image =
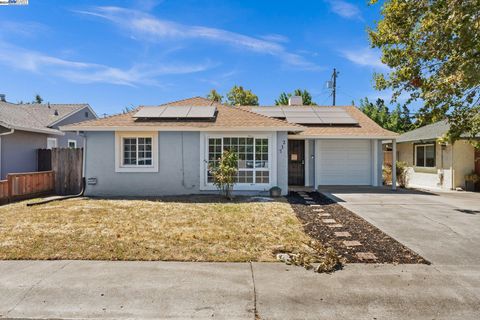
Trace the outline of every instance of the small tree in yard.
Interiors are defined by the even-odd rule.
[[[217,165],[210,167],[213,177],[214,181],[214,185],[224,194],[227,199],[231,200],[232,198],[231,192],[235,183],[235,179],[238,171],[237,166],[238,157],[237,157],[236,153],[228,151],[224,151]]]

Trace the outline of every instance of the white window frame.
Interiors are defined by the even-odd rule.
[[[247,138],[268,139],[268,157],[269,159],[268,168],[260,169],[257,171],[269,171],[269,183],[255,183],[255,179],[252,183],[236,183],[233,188],[233,190],[242,191],[267,191],[272,187],[277,185],[277,137],[276,132],[271,133],[259,132],[253,132],[249,133],[241,132],[227,132],[223,133],[213,132],[201,132],[200,137],[200,190],[217,190],[217,187],[212,183],[208,183],[207,175],[208,173],[208,142],[210,138]]]
[[[158,132],[115,132],[115,172],[158,172]],[[152,165],[123,165],[123,158],[124,154],[123,149],[123,138],[151,138],[152,142]]]
[[[414,153],[414,161],[415,167],[422,168],[435,168],[436,166],[436,151],[435,144],[433,143],[428,143],[426,144],[415,144],[414,147],[415,152]],[[427,148],[425,147],[433,147],[434,155],[434,165],[432,166],[427,166]],[[424,164],[426,165],[421,166],[417,164],[417,148],[420,147],[424,147]]]
[[[73,148],[77,148],[77,141],[75,140],[69,139],[67,143],[68,148],[72,148],[70,146],[70,143],[74,143],[74,147]]]
[[[57,138],[47,137],[47,149],[51,149],[59,147],[58,146],[58,140]],[[54,142],[53,145],[55,146],[49,146],[50,143],[48,143],[53,141]]]

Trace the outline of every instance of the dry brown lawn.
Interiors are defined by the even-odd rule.
[[[0,259],[82,259],[105,260],[166,260],[189,261],[275,261],[274,252],[280,248],[293,251],[312,239],[303,232],[302,226],[290,206],[284,199],[274,202],[248,202],[246,198],[228,202],[215,197],[165,198],[157,201],[143,200],[127,200],[75,199],[53,202],[39,206],[27,207],[24,202],[0,206]]]

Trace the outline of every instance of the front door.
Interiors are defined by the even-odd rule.
[[[475,150],[474,158],[475,164],[475,171],[479,176],[480,174],[480,150],[476,149]],[[477,182],[476,186],[475,191],[480,191],[480,182]]]
[[[288,184],[290,185],[305,186],[305,140],[288,140]]]

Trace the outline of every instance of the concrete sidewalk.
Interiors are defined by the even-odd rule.
[[[192,263],[170,262],[114,262],[92,261],[0,261],[0,318],[47,319],[255,319],[255,309],[261,319],[452,319],[478,319],[480,315],[480,266],[466,266],[386,265],[349,264],[344,270],[330,274],[316,274],[299,267],[287,266],[281,263]]]

